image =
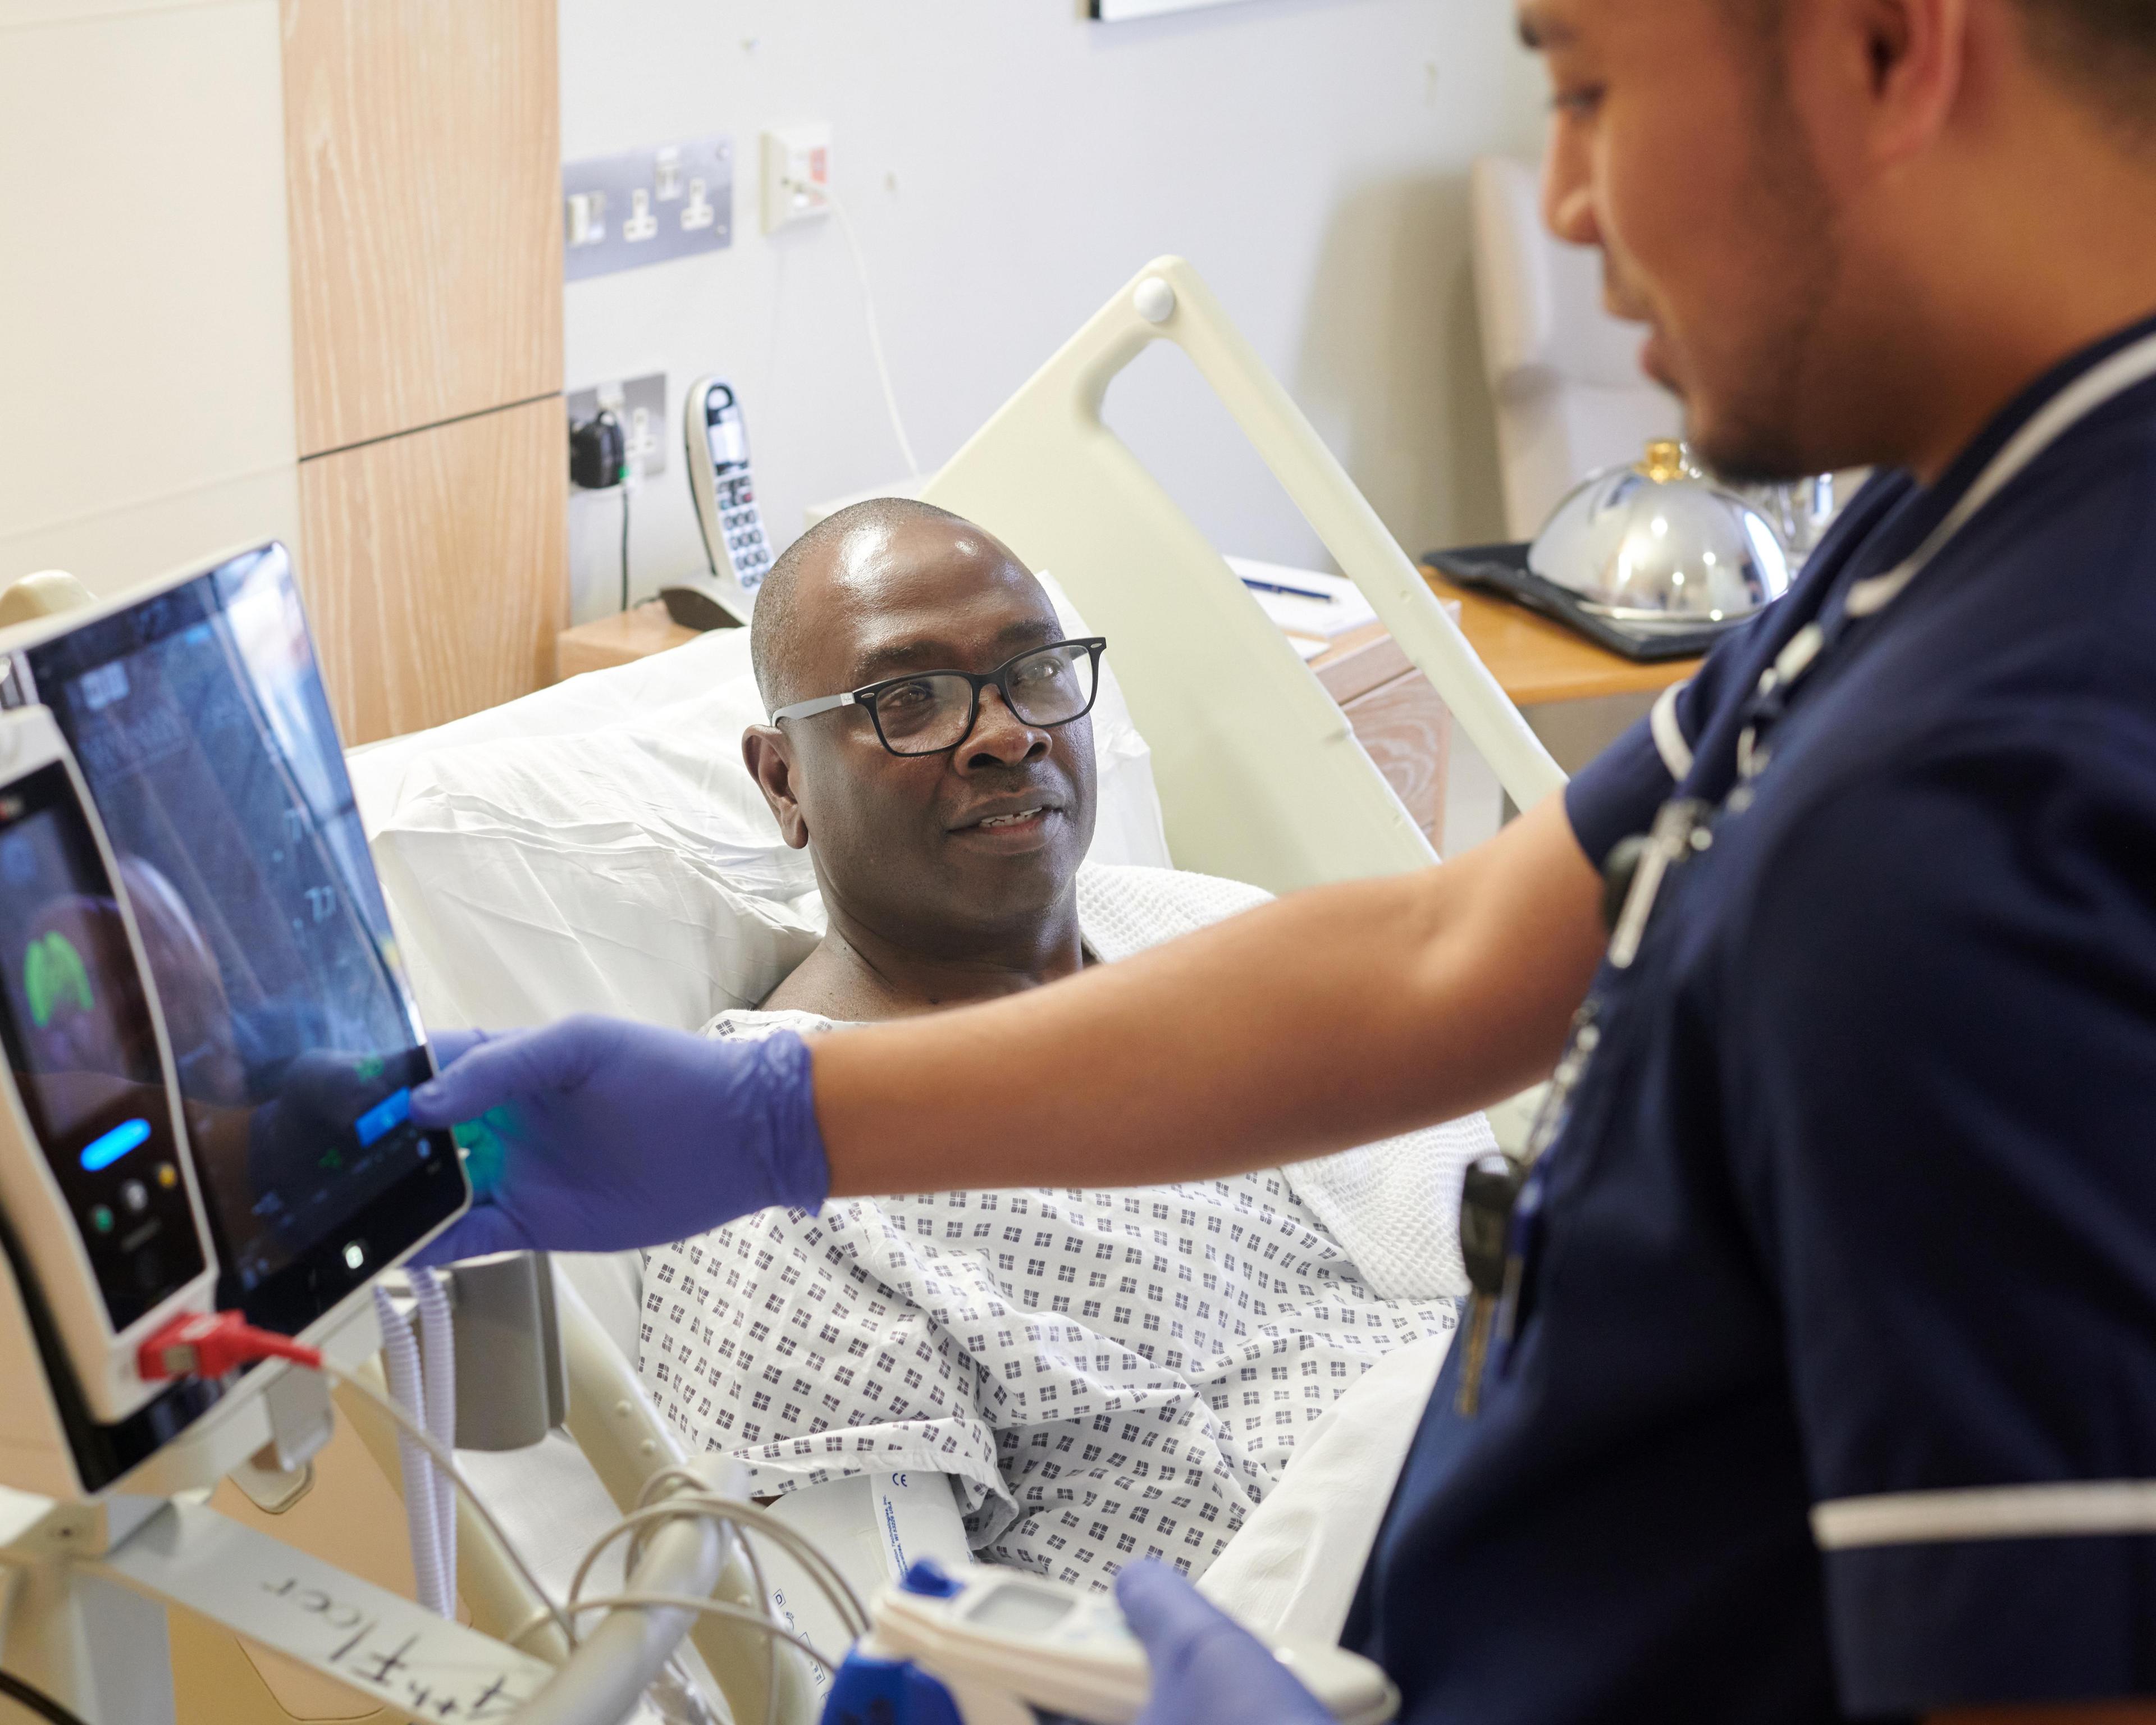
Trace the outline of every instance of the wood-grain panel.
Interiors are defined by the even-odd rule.
[[[1373,623],[1342,634],[1322,655],[1310,662],[1310,668],[1337,703],[1344,704],[1414,670],[1412,663],[1382,623]]]
[[[563,631],[557,639],[556,679],[562,680],[589,671],[620,666],[700,639],[699,632],[673,623],[662,602],[649,601],[625,613],[603,617]]]
[[[1702,662],[1697,658],[1645,664],[1625,660],[1554,622],[1499,597],[1460,588],[1424,565],[1424,578],[1440,601],[1458,601],[1461,606],[1460,627],[1468,641],[1515,705],[1525,707],[1630,693],[1652,692],[1689,677]]]
[[[567,619],[567,482],[561,402],[550,398],[307,460],[300,468],[304,534],[300,575],[333,706],[347,743],[362,742],[444,722],[529,692],[552,680],[557,635]]]
[[[1343,703],[1342,709],[1361,744],[1404,804],[1412,818],[1441,853],[1451,716],[1445,704],[1422,674],[1412,671]]]
[[[557,0],[281,0],[297,419],[303,457],[559,390],[563,365]]]

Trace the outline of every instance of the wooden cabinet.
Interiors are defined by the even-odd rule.
[[[567,483],[560,402],[548,398],[312,459],[300,465],[300,489],[306,557],[300,575],[333,706],[347,743],[362,742],[434,725],[522,695],[552,680],[556,636],[566,620]]]
[[[563,363],[556,4],[542,0],[283,0],[286,157],[299,441],[302,458],[559,392]]]
[[[698,639],[698,632],[673,623],[662,602],[649,601],[623,613],[604,617],[562,631],[557,637],[554,673],[558,680],[627,664]]]
[[[566,444],[561,401],[562,315],[556,3],[547,0],[280,0],[301,531],[297,564],[331,699],[347,742],[361,742],[447,721],[536,689],[552,678],[554,638],[567,615]]]
[[[1311,666],[1322,684],[1338,703],[1363,747],[1418,824],[1441,853],[1452,718],[1443,700],[1381,625],[1372,625],[1343,638]]]

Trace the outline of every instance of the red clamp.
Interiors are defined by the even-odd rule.
[[[219,1378],[243,1365],[271,1358],[282,1358],[319,1369],[322,1363],[319,1351],[286,1337],[249,1326],[238,1311],[183,1316],[167,1324],[141,1345],[137,1357],[138,1373],[145,1381],[154,1382],[184,1377]]]

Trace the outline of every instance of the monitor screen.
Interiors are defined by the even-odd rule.
[[[288,1333],[303,1327],[462,1203],[465,1181],[446,1135],[420,1132],[407,1117],[409,1089],[430,1072],[285,551],[274,544],[27,650],[37,698],[51,709],[75,753],[127,887],[162,1009],[223,1271],[218,1301]]]
[[[0,1032],[18,1099],[76,1227],[116,1333],[202,1272],[204,1261],[187,1195],[179,1173],[169,1104],[145,991],[110,882],[64,764],[54,762],[0,790]]]

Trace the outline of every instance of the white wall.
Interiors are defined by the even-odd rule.
[[[64,567],[104,594],[245,542],[297,535],[299,520],[277,0],[0,0],[0,198],[9,214],[0,250],[0,585],[41,567]]]
[[[1084,22],[1071,0],[562,0],[562,135],[567,160],[717,131],[736,140],[735,244],[729,251],[571,285],[566,292],[567,387],[664,369],[674,414],[685,384],[707,369],[730,374],[744,394],[766,522],[782,542],[798,531],[803,504],[889,481],[904,470],[882,408],[850,258],[833,223],[762,237],[752,176],[762,126],[808,119],[832,124],[836,187],[855,216],[876,291],[898,393],[918,455],[933,470],[1121,283],[1153,254],[1178,251],[1195,262],[1409,550],[1502,534],[1502,511],[1470,285],[1466,167],[1476,153],[1537,147],[1542,75],[1514,41],[1512,0],[1257,0],[1150,22],[1106,26]],[[1109,416],[1223,548],[1294,562],[1322,554],[1175,356],[1157,352],[1121,381]],[[639,594],[704,561],[673,432],[667,470],[634,501],[632,567]],[[618,500],[590,495],[572,501],[572,588],[580,619],[618,603]]]

